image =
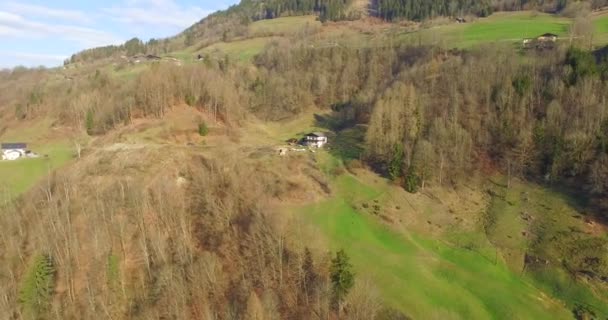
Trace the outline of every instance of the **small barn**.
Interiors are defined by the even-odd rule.
[[[0,155],[2,160],[16,160],[26,156],[28,152],[26,143],[2,143],[0,146],[0,151],[1,151]]]
[[[326,134],[319,132],[308,133],[304,138],[304,144],[310,147],[321,148],[326,144],[328,143],[328,139]]]

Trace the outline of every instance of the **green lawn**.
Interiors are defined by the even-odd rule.
[[[32,187],[44,177],[48,175],[51,171],[61,166],[73,158],[73,149],[67,144],[56,144],[33,149],[38,153],[47,155],[49,156],[35,159],[26,159],[14,161],[0,161],[0,177],[2,177],[2,181],[0,181],[0,188],[3,193],[7,192],[10,198],[14,197],[26,191]]]

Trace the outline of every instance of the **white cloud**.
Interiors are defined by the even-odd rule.
[[[74,41],[84,46],[96,46],[120,43],[122,40],[109,33],[86,27],[39,22],[27,19],[20,15],[13,13],[0,11],[0,34],[14,37],[19,36],[35,38],[48,38],[55,37],[59,39]]]
[[[4,5],[4,10],[21,15],[31,17],[38,17],[62,20],[63,21],[69,21],[86,24],[92,22],[92,18],[84,12],[76,10],[72,10],[56,9],[44,6],[43,6],[13,2],[9,2]]]
[[[124,5],[107,8],[103,10],[114,19],[121,22],[134,26],[139,26],[143,25],[152,26],[160,26],[164,25],[176,28],[185,28],[190,26],[204,17],[210,14],[211,10],[205,10],[196,6],[184,7],[179,5],[172,0],[126,0]]]

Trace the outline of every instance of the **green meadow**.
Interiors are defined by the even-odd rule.
[[[307,27],[313,28],[317,28],[322,26],[321,22],[314,16],[310,15],[310,16],[283,17],[269,20],[262,20],[254,22],[249,26],[250,34],[257,36],[280,35],[286,35],[293,34]]]
[[[482,18],[468,23],[460,24],[453,23],[425,28],[415,32],[403,33],[397,36],[398,41],[406,43],[414,43],[435,44],[447,47],[465,48],[485,43],[500,42],[517,43],[526,38],[532,38],[545,33],[553,33],[562,36],[567,35],[571,23],[570,19],[547,14],[526,12],[510,12],[506,13],[498,13],[486,18]]]
[[[251,39],[232,41],[234,42],[221,42],[213,44],[203,49],[200,53],[208,54],[217,57],[222,57],[226,55],[235,61],[244,62],[251,62],[255,56],[261,52],[273,39],[273,37],[260,37]]]
[[[590,288],[575,281],[560,269],[522,272],[523,253],[529,244],[521,237],[516,237],[524,227],[518,214],[529,205],[518,202],[515,196],[525,192],[530,192],[534,203],[539,202],[538,208],[545,205],[543,201],[553,201],[567,207],[566,201],[551,192],[524,184],[518,185],[505,197],[510,204],[492,201],[490,211],[495,217],[487,237],[483,232],[473,234],[461,233],[438,238],[430,234],[418,233],[383,222],[379,217],[360,210],[359,205],[363,202],[385,206],[385,195],[392,186],[371,185],[362,178],[349,174],[343,174],[333,178],[332,185],[333,194],[330,199],[298,209],[300,216],[317,230],[333,250],[344,248],[351,258],[359,279],[371,279],[378,287],[384,298],[394,307],[417,319],[570,319],[573,301],[593,306],[598,314],[608,314],[608,307],[602,306],[605,296],[600,299]],[[316,155],[322,171],[330,171],[338,165],[332,155],[321,152]],[[473,241],[476,248],[453,245],[456,238],[460,241]],[[552,212],[548,209],[537,219],[544,219]],[[566,223],[578,223],[565,218]],[[572,214],[565,210],[562,214]]]
[[[41,158],[16,160],[17,161],[0,161],[0,176],[2,179],[0,182],[0,189],[4,194],[8,193],[11,198],[20,194],[30,189],[44,177],[54,170],[60,167],[73,158],[73,149],[66,143],[64,144],[54,144],[38,148],[34,148],[34,151],[43,155]]]

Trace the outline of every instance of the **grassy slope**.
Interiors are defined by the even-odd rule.
[[[527,270],[522,273],[525,252],[558,250],[555,254],[556,259],[566,253],[559,252],[559,244],[547,240],[562,230],[573,228],[585,229],[585,224],[569,199],[560,194],[532,184],[513,182],[510,189],[506,189],[504,178],[498,177],[488,187],[496,194],[488,199],[489,208],[482,204],[463,214],[470,202],[458,206],[440,192],[434,191],[440,200],[420,195],[410,195],[374,175],[364,174],[355,176],[345,173],[332,180],[333,195],[329,200],[296,209],[299,215],[319,232],[332,249],[344,248],[350,255],[360,278],[371,278],[390,303],[417,318],[466,319],[513,319],[517,318],[550,319],[571,318],[570,310],[576,302],[590,306],[599,315],[608,315],[608,295],[574,280],[562,270],[558,261],[542,270]],[[433,233],[415,225],[428,223],[439,226],[454,208],[462,218],[468,215],[479,216],[481,206],[491,220],[486,230],[448,223],[443,224],[444,233]],[[315,155],[322,171],[330,176],[341,163],[335,156],[342,157],[350,152],[356,153],[350,132],[345,139],[336,136],[331,153],[322,152]],[[545,238],[532,246],[529,240],[539,227],[546,231]],[[387,217],[383,213],[390,210],[398,203],[397,209],[416,212]],[[361,207],[362,203],[380,206],[382,213],[375,217],[370,211]],[[461,189],[459,197],[472,198],[472,203],[483,202],[477,196],[465,194]],[[534,217],[528,221],[522,218],[522,212]],[[388,225],[381,219],[392,220]],[[481,189],[476,194],[485,194]]]
[[[466,48],[483,43],[500,42],[507,42],[518,43],[525,38],[531,38],[547,32],[554,33],[563,36],[567,35],[571,20],[566,18],[557,17],[553,15],[527,12],[509,12],[507,13],[498,13],[486,18],[481,18],[473,22],[462,24],[450,24],[423,29],[417,32],[401,34],[397,37],[400,42],[411,43],[437,44],[448,47]]]
[[[593,24],[595,28],[594,43],[604,45],[608,44],[608,14],[600,14],[602,15],[595,16],[593,20]]]
[[[51,171],[63,165],[73,158],[73,148],[67,140],[62,137],[55,137],[51,127],[51,121],[47,119],[32,124],[28,126],[19,126],[9,130],[0,136],[0,141],[24,141],[29,143],[29,148],[33,151],[42,155],[48,155],[48,158],[28,159],[13,161],[0,161],[0,176],[2,179],[0,182],[0,191],[7,191],[11,197],[18,195],[26,191],[33,186]]]
[[[64,143],[59,143],[39,147],[41,148],[34,148],[37,152],[48,155],[48,158],[28,159],[13,161],[0,161],[0,175],[2,179],[0,187],[6,188],[11,196],[15,196],[28,190],[44,177],[48,175],[51,171],[63,165],[73,158],[73,151],[70,146]]]
[[[214,56],[228,55],[231,59],[243,62],[248,62],[252,61],[254,57],[262,51],[266,45],[272,41],[274,37],[259,37],[250,39],[235,41],[226,43],[224,42],[217,43],[207,47],[200,52]]]
[[[539,186],[514,181],[510,189],[500,187],[500,183],[495,185],[493,189],[502,196],[493,198],[489,211],[494,221],[489,229],[488,235],[493,244],[500,250],[503,258],[514,271],[521,270],[523,266],[523,256],[526,251],[534,255],[539,253],[550,258],[552,265],[558,265],[563,258],[569,255],[566,249],[568,240],[590,238],[592,233],[602,233],[602,231],[592,230],[585,222],[582,214],[573,207],[576,200]],[[594,295],[590,287],[584,286],[575,281],[561,269],[547,267],[539,270],[530,270],[535,280],[539,286],[544,288],[554,296],[569,302],[583,302],[594,309],[600,315],[608,315],[608,293],[597,289]],[[522,215],[527,215],[527,220],[522,219]],[[527,236],[522,235],[525,231]]]
[[[269,20],[262,20],[252,23],[249,27],[250,34],[257,36],[261,36],[283,34],[289,35],[294,34],[306,27],[314,28],[317,27],[321,27],[322,24],[317,20],[316,16],[297,16],[295,17],[285,17]]]
[[[344,247],[351,256],[359,277],[373,279],[390,303],[417,318],[468,319],[506,319],[521,318],[550,319],[569,318],[569,313],[564,306],[548,298],[546,294],[532,286],[530,281],[511,272],[507,266],[499,260],[497,264],[486,257],[472,251],[456,248],[421,234],[396,232],[372,217],[353,208],[354,201],[379,199],[385,191],[372,188],[351,175],[344,175],[337,178],[334,183],[335,196],[330,200],[303,208],[299,211],[318,227],[333,248]]]

